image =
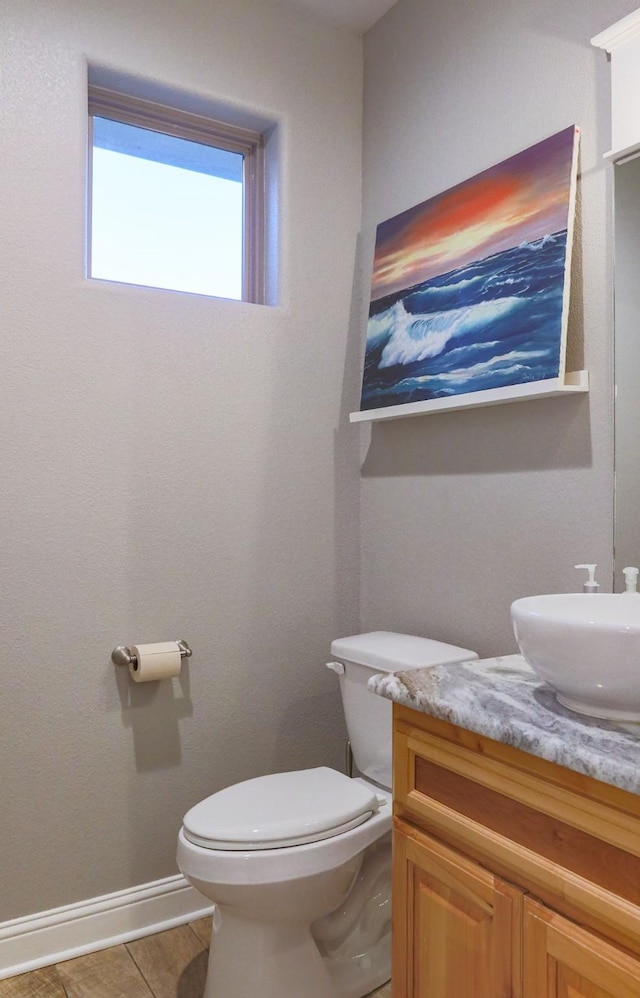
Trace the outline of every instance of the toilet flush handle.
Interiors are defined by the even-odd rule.
[[[340,662],[333,661],[326,663],[326,667],[332,671],[339,675],[345,675],[345,668],[344,664]]]

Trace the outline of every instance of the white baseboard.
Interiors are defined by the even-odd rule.
[[[0,979],[9,977],[167,929],[213,913],[213,907],[181,874],[107,895],[9,921],[0,924]]]

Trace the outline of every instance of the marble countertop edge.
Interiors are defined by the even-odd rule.
[[[640,794],[640,724],[621,724],[578,715],[559,704],[553,691],[537,677],[519,654],[378,675],[369,680],[369,689],[381,696],[408,707],[633,793]]]

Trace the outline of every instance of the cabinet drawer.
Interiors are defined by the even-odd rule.
[[[635,952],[640,952],[640,798],[443,722],[396,705],[394,709],[394,814],[421,827],[541,897],[574,919],[579,911],[586,923]]]

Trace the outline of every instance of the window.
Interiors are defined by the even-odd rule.
[[[148,101],[89,86],[90,145],[90,230],[87,273],[93,278],[255,302],[263,301],[263,272],[262,135]]]

